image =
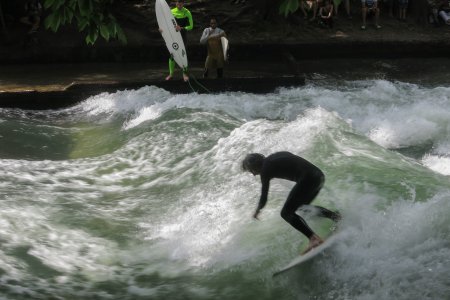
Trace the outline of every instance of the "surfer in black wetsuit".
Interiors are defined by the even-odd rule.
[[[264,155],[257,153],[248,154],[242,162],[242,169],[250,172],[254,175],[260,175],[262,187],[259,203],[253,217],[257,220],[261,210],[263,209],[267,202],[270,180],[274,178],[280,178],[296,182],[289,195],[281,211],[282,218],[292,225],[296,229],[305,235],[309,240],[309,244],[304,253],[321,244],[324,241],[312,231],[303,218],[296,214],[296,210],[301,206],[310,204],[317,195],[323,186],[325,177],[322,171],[316,166],[304,159],[289,152],[278,152],[265,157]],[[314,206],[317,210],[319,216],[328,218],[337,221],[340,219],[340,214],[319,206]]]

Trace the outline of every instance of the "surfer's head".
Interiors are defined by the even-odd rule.
[[[264,155],[257,153],[251,153],[246,156],[242,162],[242,168],[244,171],[248,171],[252,173],[253,175],[257,175],[260,174],[263,164],[265,158]]]
[[[184,0],[176,0],[176,6],[178,9],[182,9],[184,5]]]
[[[213,18],[210,19],[210,27],[214,29],[215,28],[217,27],[217,19],[213,17]]]

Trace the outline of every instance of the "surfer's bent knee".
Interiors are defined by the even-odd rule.
[[[295,214],[295,211],[291,211],[293,210],[283,208],[280,213],[281,217],[286,221],[291,224],[294,219],[295,218],[299,216]]]

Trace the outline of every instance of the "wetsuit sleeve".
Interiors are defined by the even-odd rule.
[[[193,29],[194,25],[192,15],[190,11],[188,10],[186,10],[186,17],[187,15],[189,25],[188,25],[183,28],[187,31],[189,31]]]
[[[262,187],[261,190],[261,194],[257,209],[258,210],[260,210],[265,207],[266,203],[267,203],[269,187],[270,185],[270,180],[265,178],[261,178]]]
[[[200,39],[200,43],[202,44],[206,44],[208,36],[209,30],[209,28],[205,28],[207,29],[204,29],[203,33]]]

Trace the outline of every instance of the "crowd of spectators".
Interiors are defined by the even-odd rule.
[[[376,29],[381,29],[382,27],[379,23],[381,14],[385,15],[389,18],[396,19],[400,22],[406,22],[407,20],[424,24],[425,22],[437,27],[446,25],[450,25],[450,0],[299,0],[299,7],[298,11],[305,21],[318,24],[322,27],[327,28],[333,28],[336,19],[343,17],[350,19],[354,18],[360,20],[361,24],[361,30],[367,30],[366,20],[373,20],[373,24]],[[270,10],[278,10],[277,5],[286,0],[273,1],[270,6],[266,5],[263,14],[267,20]],[[231,0],[230,3],[243,5],[251,1],[243,0]],[[345,12],[339,12],[340,6]],[[254,3],[262,0],[253,0]]]
[[[412,1],[421,1],[425,4],[427,17],[427,22],[437,27],[445,24],[450,26],[450,0],[353,0],[353,2],[350,0],[301,0],[300,5],[300,11],[302,12],[304,19],[313,22],[317,21],[320,26],[327,28],[332,28],[336,18],[341,17],[338,10],[340,6],[343,6],[346,18],[351,19],[355,16],[360,13],[361,23],[361,30],[366,30],[367,27],[366,20],[371,19],[375,28],[380,29],[382,28],[379,23],[381,10],[389,15],[389,17],[398,19],[401,22],[406,22],[408,12],[411,8]]]
[[[299,12],[304,19],[309,22],[325,28],[332,28],[338,18],[343,18],[352,19],[356,22],[361,22],[360,26],[361,30],[367,30],[367,21],[377,29],[381,29],[380,18],[381,14],[386,15],[390,18],[394,18],[401,22],[412,21],[416,21],[418,15],[412,16],[413,8],[420,11],[427,23],[437,27],[446,25],[450,26],[450,0],[299,0]],[[25,0],[22,15],[20,21],[25,24],[29,25],[27,33],[31,35],[37,31],[41,23],[42,5],[43,0]],[[246,0],[230,0],[230,4],[245,5],[252,1]]]

